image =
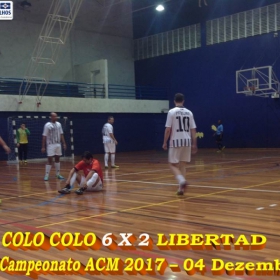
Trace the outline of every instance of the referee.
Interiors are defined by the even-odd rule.
[[[219,120],[218,123],[217,130],[215,134],[213,135],[216,137],[216,141],[218,149],[217,152],[220,152],[225,149],[225,147],[222,142],[223,141],[223,137],[224,131],[223,125],[221,120]]]

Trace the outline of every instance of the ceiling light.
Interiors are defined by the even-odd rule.
[[[156,8],[157,11],[161,12],[165,10],[164,6],[162,5],[158,5]]]

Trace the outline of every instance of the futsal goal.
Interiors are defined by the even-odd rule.
[[[42,135],[44,126],[49,120],[49,116],[14,116],[8,117],[7,123],[8,127],[8,141],[11,152],[8,156],[8,164],[19,163],[17,142],[16,135],[16,131],[20,128],[21,124],[25,124],[30,131],[30,135],[28,138],[28,161],[31,162],[41,161],[46,159],[46,154],[42,154],[41,150],[42,146]],[[74,157],[74,149],[73,126],[73,121],[66,117],[58,117],[58,121],[60,122],[62,126],[67,147],[66,151],[62,149],[63,152],[62,159],[67,160],[72,160]]]

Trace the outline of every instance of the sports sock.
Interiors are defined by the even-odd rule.
[[[105,165],[105,166],[109,166],[108,165],[109,154],[107,152],[104,157]]]
[[[111,154],[111,166],[114,166],[115,164],[115,154]]]
[[[77,177],[77,175],[75,172],[71,178],[70,182],[70,186],[73,187]]]
[[[180,185],[181,184],[184,183],[186,181],[184,177],[185,176],[179,175],[178,176],[177,174],[176,179]]]
[[[46,165],[46,169],[45,167],[46,171],[46,174],[44,175],[49,176],[49,174],[51,170],[52,166],[50,165]]]
[[[55,162],[56,175],[60,175],[60,162]]]

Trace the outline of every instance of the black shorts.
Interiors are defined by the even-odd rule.
[[[223,135],[216,135],[216,141],[222,141],[223,137]]]

